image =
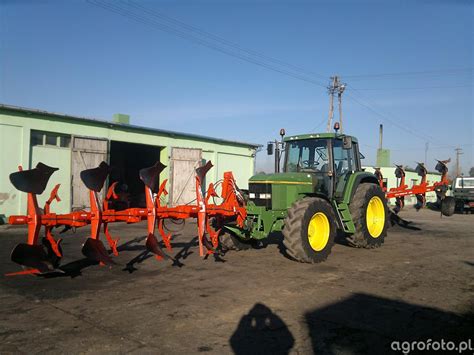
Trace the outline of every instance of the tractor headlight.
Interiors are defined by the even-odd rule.
[[[249,193],[249,198],[251,199],[255,199],[256,195],[255,193]]]
[[[271,194],[269,193],[260,193],[259,196],[260,199],[271,199]]]

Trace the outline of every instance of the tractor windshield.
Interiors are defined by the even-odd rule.
[[[328,140],[324,139],[309,139],[305,140],[300,140],[286,143],[285,172],[298,172],[327,173],[329,170]]]

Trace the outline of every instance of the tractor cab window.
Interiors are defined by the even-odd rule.
[[[287,142],[286,147],[286,155],[285,172],[306,172],[317,173],[328,172],[328,159],[327,139],[309,139],[307,140],[302,140],[290,142]]]
[[[354,149],[343,149],[343,143],[341,139],[334,139],[333,144],[334,168],[337,175],[342,175],[356,170],[356,161],[354,155]]]

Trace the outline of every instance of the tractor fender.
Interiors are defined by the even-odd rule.
[[[377,178],[374,174],[367,172],[356,172],[350,176],[345,186],[343,196],[343,202],[348,204],[351,202],[359,184],[364,183],[370,183],[377,184],[379,183]]]
[[[338,229],[343,229],[342,221],[338,212],[334,204],[327,195],[319,193],[303,193],[305,194],[301,194],[305,197],[313,197],[320,198],[328,202],[332,208],[336,217],[336,222]]]

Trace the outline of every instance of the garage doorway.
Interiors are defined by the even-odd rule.
[[[120,210],[133,207],[146,207],[146,203],[143,183],[139,177],[139,170],[153,165],[160,160],[160,152],[162,147],[156,146],[115,141],[110,141],[110,161],[111,171],[109,177],[109,186],[114,182],[118,182],[116,190],[119,199],[113,203],[112,209]]]

